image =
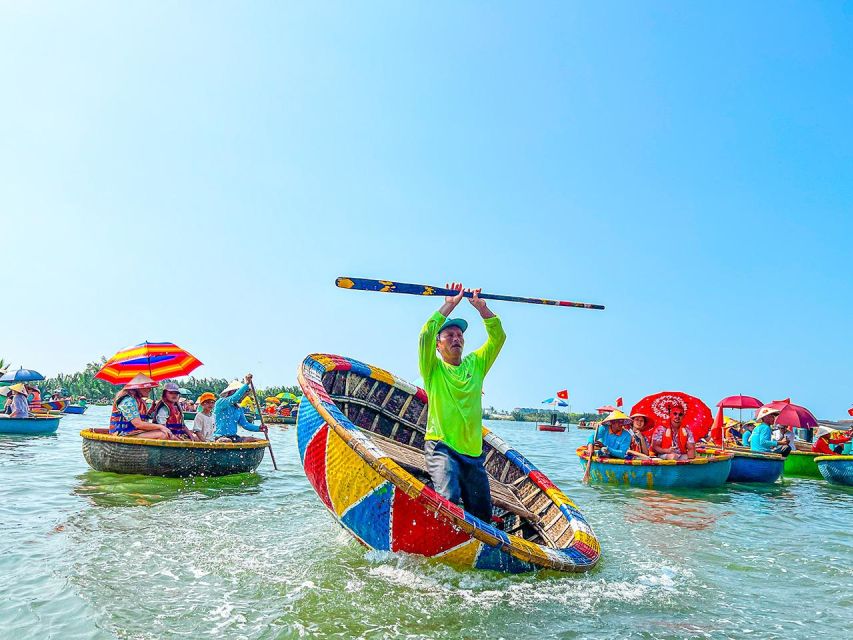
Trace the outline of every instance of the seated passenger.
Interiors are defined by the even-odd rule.
[[[668,426],[660,425],[654,431],[651,441],[650,454],[664,459],[681,460],[691,460],[695,458],[695,440],[691,430],[683,426],[682,422],[686,411],[685,407],[678,403],[671,403],[668,408]]]
[[[203,392],[197,401],[198,411],[193,423],[193,430],[201,441],[211,441],[214,431],[214,421],[212,416],[212,412],[216,399],[215,395],[210,392]]]
[[[741,440],[741,445],[744,447],[750,447],[750,442],[753,431],[756,425],[754,421],[750,421],[743,424],[743,432]]]
[[[149,422],[147,400],[152,388],[156,388],[158,384],[143,374],[138,374],[117,394],[113,404],[109,430],[111,435],[130,436],[140,438],[168,440],[173,438],[170,431],[164,426]]]
[[[11,398],[11,418],[28,418],[30,414],[28,398],[28,393],[26,387],[23,383],[19,383],[9,386]]]
[[[240,405],[249,390],[249,384],[252,379],[252,374],[247,374],[243,384],[236,380],[229,384],[216,402],[213,410],[215,430],[214,437],[217,442],[233,442],[256,441],[258,438],[238,436],[238,425],[249,431],[266,431],[266,427],[262,424],[258,427],[249,422],[246,418],[244,409]]]
[[[169,381],[165,386],[160,398],[154,405],[151,410],[152,421],[156,424],[165,426],[176,439],[187,439],[198,441],[198,436],[184,425],[183,412],[179,404],[180,392],[177,384]]]
[[[852,429],[845,432],[839,431],[831,431],[817,437],[812,446],[812,451],[826,455],[838,455],[842,453],[845,444],[853,439],[853,427]]]
[[[758,422],[749,440],[749,446],[751,451],[767,453],[772,452],[776,443],[772,440],[772,427],[780,411],[776,409],[772,409],[767,407],[762,407],[759,411],[756,417]]]
[[[588,455],[593,455],[594,449],[598,449],[597,456],[604,458],[616,458],[625,459],[631,444],[631,434],[627,429],[632,423],[631,418],[619,410],[614,410],[601,423],[595,433],[590,435],[587,450]]]
[[[776,444],[773,448],[773,452],[786,456],[796,449],[795,441],[795,437],[792,431],[785,425],[777,425],[779,430],[778,433],[773,436],[773,439]]]
[[[641,413],[635,413],[630,416],[632,420],[631,434],[632,436],[632,449],[633,449],[645,455],[649,455],[649,443],[643,433],[652,429],[655,426],[652,420],[648,415]]]

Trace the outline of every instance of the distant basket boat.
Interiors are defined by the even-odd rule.
[[[537,430],[544,432],[566,432],[566,425],[562,425],[558,424],[554,425],[546,424],[537,424]]]
[[[485,460],[496,514],[502,521],[503,529],[477,519],[429,488],[423,451],[428,400],[424,391],[384,371],[341,356],[316,354],[306,357],[299,370],[298,381],[305,395],[298,411],[297,442],[305,473],[321,500],[341,525],[367,548],[428,556],[450,564],[515,573],[544,568],[575,572],[591,569],[600,558],[600,546],[592,530],[574,504],[536,467],[501,439],[483,427]]]
[[[219,476],[254,471],[262,461],[267,443],[262,441],[236,443],[198,442],[183,440],[157,440],[110,435],[107,429],[88,429],[79,432],[83,439],[83,455],[89,465],[98,471],[168,477]]]
[[[782,475],[785,462],[785,458],[779,454],[758,452],[742,447],[727,447],[724,451],[733,453],[732,467],[726,482],[737,483],[775,483]],[[722,449],[709,447],[705,448],[699,447],[698,451],[721,453]]]
[[[624,485],[652,489],[687,488],[706,488],[722,486],[726,481],[731,470],[733,456],[730,452],[720,453],[697,454],[695,459],[687,461],[666,460],[657,458],[625,460],[615,458],[593,459],[590,469],[590,479],[600,483],[618,485]],[[587,446],[583,445],[575,451],[585,469],[588,459]]]
[[[0,416],[0,434],[12,434],[43,435],[52,434],[56,432],[58,428],[61,416],[57,415],[45,415],[26,418],[13,418],[5,416]]]
[[[853,486],[853,455],[833,455],[829,456],[818,456],[815,461],[822,476],[830,483],[851,486]]]
[[[263,415],[263,422],[267,424],[296,424],[297,420],[296,416],[292,415],[291,416],[271,415]]]
[[[78,405],[68,404],[63,410],[64,413],[69,414],[75,414],[77,415],[84,414],[87,408],[87,405]]]

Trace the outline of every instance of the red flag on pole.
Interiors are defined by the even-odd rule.
[[[723,445],[723,424],[724,420],[723,415],[723,408],[720,407],[717,413],[710,431],[711,437],[714,442],[719,445]]]
[[[622,407],[623,405],[623,399],[622,397],[618,397],[616,401],[616,406],[618,407]]]
[[[569,395],[569,394],[568,390],[564,389],[564,390],[559,391],[556,393],[556,397],[560,399],[568,399]]]

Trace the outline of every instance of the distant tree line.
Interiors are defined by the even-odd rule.
[[[99,361],[91,362],[81,371],[70,374],[61,374],[37,383],[45,399],[58,389],[65,396],[76,398],[84,395],[90,403],[103,402],[111,402],[121,387],[96,378],[95,375],[107,361],[102,357]],[[180,387],[189,391],[187,397],[193,401],[202,393],[208,391],[218,395],[231,381],[224,378],[198,378],[190,377],[162,381],[161,385],[169,381],[175,382]],[[297,385],[283,386],[279,385],[256,389],[260,400],[284,392],[292,393],[298,397],[303,394]]]

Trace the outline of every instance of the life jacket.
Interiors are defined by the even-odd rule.
[[[157,413],[163,405],[170,411],[165,425],[174,435],[186,435],[186,430],[183,418],[183,413],[180,407],[177,403],[170,405],[163,400],[159,400],[155,404],[151,411],[152,418],[156,420]]]
[[[135,431],[136,429],[131,422],[126,419],[123,414],[118,408],[118,404],[129,394],[125,394],[118,397],[113,404],[110,422],[109,432],[114,435],[121,435]],[[148,408],[144,398],[135,398],[141,419],[148,422]]]
[[[29,402],[29,408],[31,412],[38,412],[42,410],[41,395],[40,391],[38,389],[34,389],[31,393],[33,397],[32,401]]]
[[[685,429],[679,429],[678,438],[679,451],[683,454],[687,453],[687,447],[688,441],[686,431]],[[660,447],[663,448],[669,448],[673,446],[673,441],[671,428],[667,427],[662,437]]]

